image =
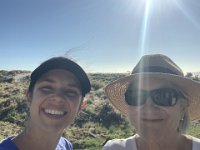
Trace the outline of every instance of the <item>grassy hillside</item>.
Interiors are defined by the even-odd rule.
[[[126,118],[116,111],[110,104],[104,93],[103,88],[106,84],[119,78],[128,75],[126,74],[89,74],[92,86],[92,90],[90,94],[86,96],[87,102],[87,106],[75,121],[73,125],[66,129],[63,136],[67,137],[73,144],[75,149],[89,149],[87,150],[101,149],[101,148],[105,141],[114,138],[118,138],[127,137],[134,134],[134,131],[131,130]],[[29,78],[30,72],[26,71],[0,71],[0,140],[8,136],[19,133],[25,125],[27,113],[26,99],[24,94],[29,82],[30,76]],[[193,123],[189,131],[192,135],[200,137],[200,123]]]

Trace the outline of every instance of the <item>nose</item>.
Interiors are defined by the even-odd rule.
[[[144,105],[146,107],[155,107],[155,104],[152,99],[151,96],[148,96]]]
[[[53,101],[61,103],[65,101],[65,98],[62,91],[58,90],[54,92],[52,99]]]

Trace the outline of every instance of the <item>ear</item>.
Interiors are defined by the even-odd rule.
[[[32,100],[32,93],[31,92],[27,90],[26,93],[27,102],[27,106],[30,107]]]
[[[77,114],[79,115],[81,111],[85,108],[86,108],[87,104],[87,100],[84,100],[84,98],[80,106]]]

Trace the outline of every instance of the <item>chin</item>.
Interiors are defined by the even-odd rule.
[[[159,141],[163,139],[163,137],[164,139],[166,135],[167,134],[162,131],[158,130],[154,130],[148,129],[150,130],[139,130],[138,133],[140,136],[141,137],[146,140],[151,141]]]

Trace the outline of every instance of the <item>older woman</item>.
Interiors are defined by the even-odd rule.
[[[72,61],[66,58],[62,57],[54,57],[44,62],[32,72],[31,76],[31,80],[27,94],[28,106],[30,110],[30,118],[27,127],[18,135],[9,137],[0,143],[0,150],[66,150],[72,150],[72,145],[65,137],[61,137],[64,129],[72,123],[74,119],[80,111],[84,96],[90,91],[91,87],[89,80],[85,72],[79,65]]]
[[[189,124],[189,120],[195,120],[200,119],[200,83],[194,81],[184,77],[183,73],[181,70],[171,59],[163,55],[158,54],[154,55],[144,55],[133,70],[131,75],[120,79],[106,86],[105,91],[111,103],[124,115],[128,116],[131,124],[136,130],[137,134],[125,139],[114,139],[109,141],[104,145],[103,150],[176,150],[200,150],[200,139],[198,139],[189,135],[185,134]]]

